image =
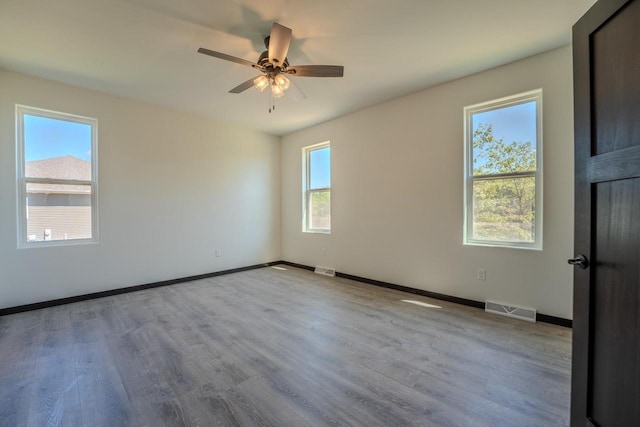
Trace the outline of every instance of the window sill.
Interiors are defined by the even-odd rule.
[[[18,249],[46,248],[49,247],[74,246],[80,246],[85,245],[98,244],[100,240],[94,239],[71,239],[69,240],[60,240],[46,241],[24,242],[20,242],[18,245]]]
[[[542,252],[543,249],[541,243],[540,245],[528,244],[520,244],[512,243],[494,242],[468,241],[463,243],[464,246],[490,247],[496,248],[515,249],[524,250],[537,251]]]
[[[329,235],[331,234],[331,230],[303,230],[303,233],[316,234],[322,234]]]

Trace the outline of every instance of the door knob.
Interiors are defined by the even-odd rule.
[[[570,264],[576,266],[582,269],[585,269],[589,267],[589,262],[585,255],[581,254],[576,257],[577,258],[569,259],[568,262]]]

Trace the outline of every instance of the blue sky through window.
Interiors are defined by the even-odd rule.
[[[472,125],[474,133],[480,124],[485,125],[491,124],[493,127],[493,134],[496,139],[503,138],[505,143],[509,144],[514,141],[521,142],[531,142],[534,148],[536,144],[536,101],[530,101],[525,103],[493,110],[485,112],[472,114]]]
[[[326,147],[320,149],[314,150],[309,153],[310,157],[310,189],[330,187],[330,147]]]
[[[24,119],[25,161],[31,161],[70,155],[87,161],[91,161],[91,126],[87,124],[67,121],[25,114]]]

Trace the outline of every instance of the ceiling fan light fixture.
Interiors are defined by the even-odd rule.
[[[281,87],[283,91],[286,91],[290,86],[290,81],[287,77],[282,74],[277,74],[274,79],[276,84]]]
[[[269,79],[265,76],[263,75],[258,77],[253,81],[256,88],[261,92],[269,85]]]
[[[284,89],[274,81],[271,86],[272,94],[274,98],[279,98],[283,96],[284,94]]]

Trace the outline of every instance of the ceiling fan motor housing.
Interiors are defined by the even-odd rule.
[[[276,65],[269,62],[268,50],[264,50],[266,51],[262,52],[257,62],[261,66],[265,68],[267,72],[273,72],[278,68],[282,70],[286,69],[289,65],[288,58],[285,58],[283,64]]]

